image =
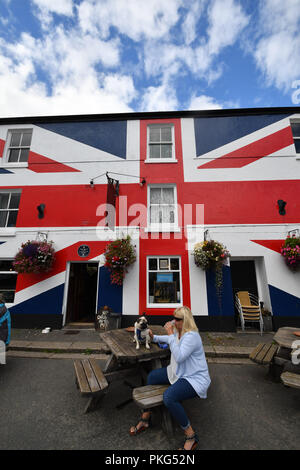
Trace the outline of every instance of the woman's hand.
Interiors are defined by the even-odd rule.
[[[148,329],[149,335],[151,339],[153,339],[153,335],[154,337],[152,330],[150,329]]]
[[[174,326],[172,322],[171,321],[167,322],[164,326],[164,327],[168,335],[170,335],[174,334]]]

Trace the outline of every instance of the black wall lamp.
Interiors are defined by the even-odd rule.
[[[38,218],[40,219],[44,218],[44,212],[46,205],[42,203],[42,205],[41,203],[38,207],[37,205],[38,214]]]
[[[277,201],[279,209],[279,213],[280,215],[284,215],[286,214],[285,207],[287,203],[288,202],[286,202],[282,200],[279,200]]]

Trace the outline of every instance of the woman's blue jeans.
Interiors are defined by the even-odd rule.
[[[180,378],[166,390],[163,395],[163,400],[165,405],[168,409],[173,417],[180,425],[183,430],[187,429],[190,425],[190,422],[180,401],[191,398],[196,397],[197,395],[194,389],[186,379]],[[167,374],[167,368],[154,369],[150,372],[147,379],[147,385],[164,384],[170,384]]]

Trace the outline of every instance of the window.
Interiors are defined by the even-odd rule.
[[[16,288],[17,274],[13,269],[12,260],[5,260],[1,259],[0,262],[0,293],[4,295],[5,302],[10,303],[14,303],[15,292]]]
[[[176,192],[176,188],[174,185],[154,186],[148,185],[148,202],[149,200],[148,209],[148,220],[151,228],[160,229],[169,229],[173,228],[177,226],[177,215]]]
[[[8,139],[7,162],[12,163],[27,162],[28,160],[30,147],[31,143],[32,133],[32,129],[20,129],[14,130],[9,131]]]
[[[294,143],[297,155],[298,154],[300,154],[300,122],[292,122],[291,125],[294,141]]]
[[[174,132],[173,125],[169,124],[157,124],[153,125],[148,125],[148,160],[156,161],[175,160],[174,143]]]
[[[15,227],[16,225],[17,216],[18,212],[21,193],[13,191],[11,192],[0,192],[0,227]]]
[[[182,304],[181,274],[180,257],[169,257],[148,257],[147,263],[148,271],[148,306],[172,307],[177,306]]]

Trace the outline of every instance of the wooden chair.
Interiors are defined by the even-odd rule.
[[[235,304],[238,311],[241,323],[243,333],[245,329],[245,322],[258,322],[260,325],[260,333],[262,336],[263,330],[263,320],[261,310],[258,299],[255,295],[252,294],[247,291],[238,291],[235,296]]]

